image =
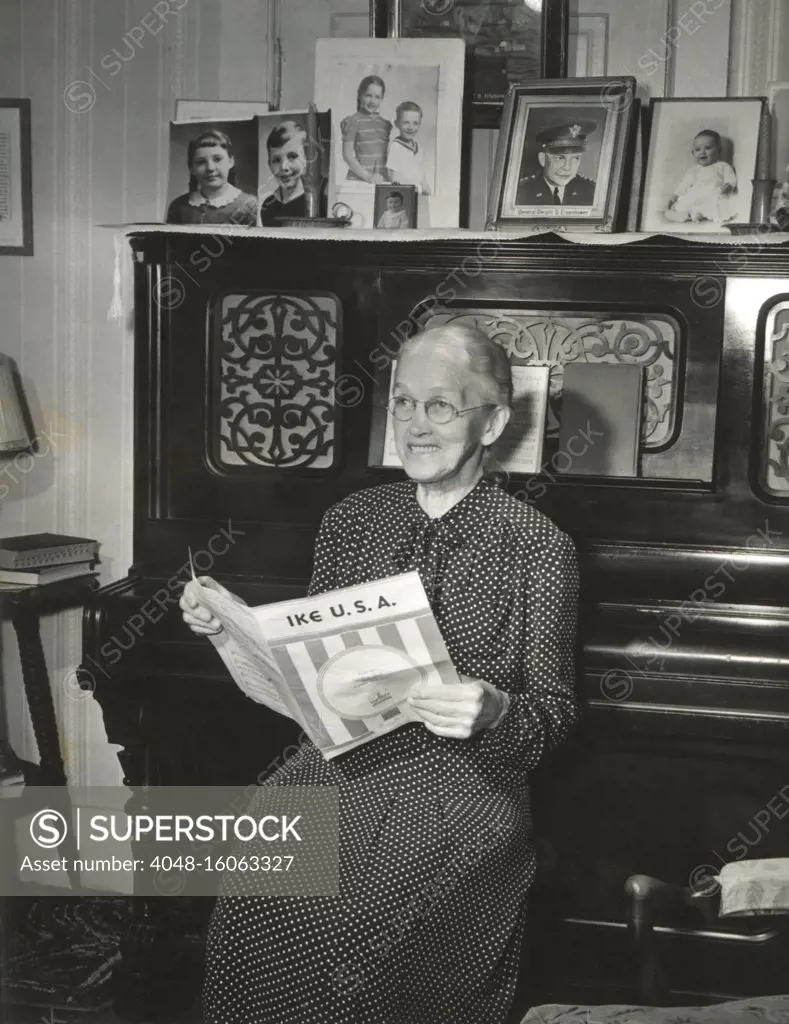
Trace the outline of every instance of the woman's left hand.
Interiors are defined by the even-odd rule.
[[[427,729],[439,736],[463,739],[468,738],[476,732],[490,726],[504,710],[506,699],[504,693],[488,682],[461,675],[461,682],[452,684],[437,683],[417,685],[409,694],[408,701],[413,710],[424,722]]]

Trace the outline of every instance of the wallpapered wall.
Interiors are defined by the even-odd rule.
[[[125,576],[131,561],[132,507],[132,349],[129,263],[123,262],[124,317],[116,321],[106,318],[112,297],[115,232],[98,225],[161,220],[166,197],[167,127],[176,98],[274,99],[275,34],[279,33],[282,58],[282,107],[300,105],[311,95],[313,39],[320,35],[363,32],[367,0],[0,0],[0,96],[32,99],[35,256],[0,256],[0,349],[18,360],[45,454],[2,478],[10,488],[0,507],[2,535],[49,530],[100,538],[103,583]],[[708,0],[715,17],[705,18],[704,30],[684,33],[672,52],[672,72],[645,91],[658,96],[665,86],[676,95],[725,95],[727,73],[731,95],[763,94],[768,78],[789,77],[789,34],[780,31],[784,0]],[[69,774],[74,784],[113,784],[121,778],[114,753],[107,745],[97,705],[76,687],[72,670],[80,658],[80,615],[75,610],[44,622],[44,637]],[[666,20],[673,25],[693,5],[690,0],[573,0],[577,13],[609,15],[608,74],[635,69],[642,50],[630,31],[636,25],[659,46]],[[26,712],[13,636],[6,623],[1,634],[9,734],[20,755],[37,758]],[[472,150],[474,226],[481,226],[495,133],[480,132]],[[644,17],[633,17],[639,3]]]
[[[0,256],[0,350],[17,359],[45,455],[20,465],[29,471],[3,476],[10,489],[0,508],[2,535],[46,530],[100,538],[103,582],[125,576],[131,561],[132,507],[132,358],[130,266],[124,259],[124,318],[107,320],[113,290],[114,232],[99,225],[162,220],[166,197],[168,126],[176,97],[268,98],[269,1],[261,0],[0,0],[0,96],[31,98],[35,252],[33,257]],[[108,747],[97,705],[76,687],[73,670],[81,654],[81,616],[76,610],[44,621],[44,639],[69,776],[77,784],[115,784],[121,777],[113,750]],[[38,759],[27,717],[13,632],[3,625],[3,671],[10,738],[21,756]]]

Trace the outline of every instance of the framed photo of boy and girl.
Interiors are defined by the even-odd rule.
[[[352,224],[357,227],[457,227],[459,223],[461,137],[465,51],[462,40],[367,40],[319,39],[316,45],[316,84],[331,110],[333,147],[330,180],[330,198],[352,210]]]

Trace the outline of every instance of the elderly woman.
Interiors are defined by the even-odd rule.
[[[574,644],[578,577],[573,543],[547,518],[484,478],[485,454],[503,432],[509,417],[512,388],[508,358],[500,346],[475,329],[448,326],[429,330],[407,341],[399,358],[391,405],[397,449],[408,479],[356,492],[326,512],[317,541],[310,594],[418,570],[461,683],[417,686],[408,698],[419,719],[327,762],[308,742],[265,785],[335,786],[339,790],[341,819],[340,896],[326,899],[218,899],[209,935],[204,1011],[209,1024],[503,1024],[516,984],[527,896],[535,871],[527,777],[546,752],[564,740],[578,713],[574,689]],[[197,632],[214,632],[220,624],[187,597],[182,602],[186,622]]]

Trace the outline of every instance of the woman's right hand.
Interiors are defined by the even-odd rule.
[[[223,627],[219,621],[206,606],[200,603],[196,593],[197,588],[192,580],[185,585],[179,604],[183,614],[183,620],[196,635],[215,635],[222,631]],[[225,592],[228,596],[232,597],[229,591],[212,581],[213,585],[212,589]]]

